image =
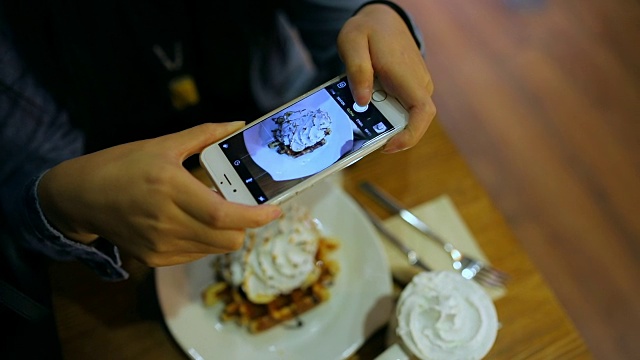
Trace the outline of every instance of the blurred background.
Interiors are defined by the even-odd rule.
[[[554,291],[597,359],[638,359],[640,351],[640,230],[640,154],[640,3],[636,0],[396,0],[410,12],[423,31],[429,68],[435,83],[434,100],[438,109],[437,121],[442,125],[506,219],[510,227]],[[526,316],[543,317],[544,313],[532,309]]]

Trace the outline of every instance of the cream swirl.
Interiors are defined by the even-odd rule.
[[[283,217],[260,228],[247,230],[245,245],[241,250],[225,255],[220,259],[222,274],[226,281],[236,286],[241,286],[249,299],[255,303],[268,303],[279,295],[288,293],[299,287],[304,287],[314,282],[320,274],[315,260],[321,234],[319,222],[311,217],[308,210],[296,204],[292,204],[287,208],[283,210]]]
[[[491,299],[481,286],[452,271],[436,271],[417,274],[402,292],[396,308],[397,326],[396,331],[405,347],[414,355],[422,360],[457,359],[482,359],[492,347],[497,335],[498,323],[495,307]]]
[[[310,111],[304,110],[291,112],[287,112],[284,116],[276,121],[281,123],[279,128],[275,134],[276,139],[296,152],[299,152],[309,147],[314,145],[325,138],[330,132],[331,120],[327,112],[319,109]]]

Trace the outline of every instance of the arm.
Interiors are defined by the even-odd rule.
[[[0,230],[8,236],[3,236],[4,241],[15,241],[19,246],[57,260],[80,259],[106,279],[124,279],[128,275],[120,268],[120,260],[117,248],[107,243],[99,243],[89,247],[70,240],[51,227],[42,213],[36,192],[41,174],[62,161],[80,155],[83,150],[83,140],[82,133],[72,127],[65,112],[59,108],[49,95],[29,72],[21,61],[10,40],[10,34],[6,28],[2,28],[0,34],[0,214],[2,226]]]
[[[245,228],[261,226],[280,216],[281,210],[274,205],[247,206],[228,202],[190,174],[183,166],[185,159],[199,152],[206,146],[243,126],[244,122],[217,124],[204,124],[178,133],[121,145],[80,156],[82,137],[69,126],[65,113],[56,110],[55,104],[39,86],[24,88],[22,81],[32,81],[9,51],[4,51],[2,69],[12,69],[3,73],[2,109],[8,109],[0,115],[2,136],[14,141],[6,143],[3,153],[10,161],[2,164],[3,214],[12,225],[8,230],[15,234],[13,238],[24,246],[58,260],[79,259],[93,267],[104,278],[118,280],[128,276],[120,266],[118,249],[125,251],[145,265],[163,266],[189,262],[211,254],[236,250],[243,245]],[[26,74],[16,78],[13,74]]]

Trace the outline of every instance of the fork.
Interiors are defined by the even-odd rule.
[[[442,245],[444,250],[449,254],[452,260],[452,266],[456,270],[465,278],[470,280],[472,279],[486,286],[495,287],[501,287],[508,281],[509,277],[507,273],[492,266],[487,263],[463,254],[451,243],[445,240],[438,234],[433,231],[429,226],[408,210],[398,203],[399,202],[381,189],[368,182],[363,182],[359,185],[363,191],[374,198],[379,203],[392,212],[397,214],[406,222],[430,239],[436,241]]]

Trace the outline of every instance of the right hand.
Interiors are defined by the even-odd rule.
[[[198,180],[183,167],[182,163],[187,157],[199,153],[208,145],[242,127],[244,122],[205,124],[173,134],[153,139],[124,144],[63,162],[46,173],[39,184],[38,193],[41,206],[48,221],[68,238],[88,245],[98,237],[103,237],[148,266],[156,267],[191,262],[209,254],[235,251],[243,245],[244,229],[262,226],[280,216],[282,209],[273,205],[250,206],[229,202]]]
[[[436,114],[436,109],[431,97],[433,90],[433,82],[423,57],[407,25],[397,12],[387,5],[374,3],[366,6],[346,22],[339,34],[337,41],[338,49],[345,66],[354,99],[361,105],[367,104],[371,98],[375,74],[386,91],[397,98],[409,112],[409,121],[405,129],[394,136],[384,147],[383,152],[388,153],[396,152],[415,146],[423,136]]]

